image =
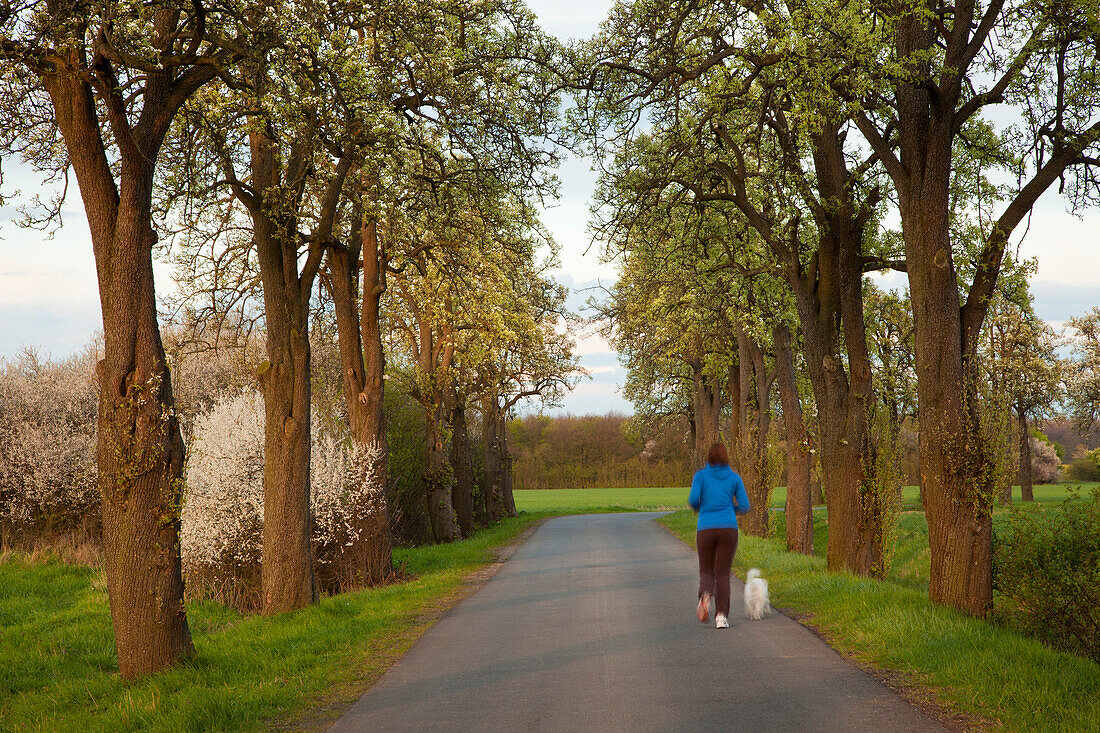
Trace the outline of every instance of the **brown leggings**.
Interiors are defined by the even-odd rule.
[[[731,565],[738,543],[738,530],[732,528],[705,529],[697,532],[697,545],[699,564],[699,598],[705,593],[713,593],[716,602],[715,612],[728,617],[730,605],[730,575]]]

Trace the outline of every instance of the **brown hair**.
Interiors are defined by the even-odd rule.
[[[727,451],[722,442],[716,442],[711,445],[708,451],[706,460],[708,464],[715,465],[729,465],[729,459]]]

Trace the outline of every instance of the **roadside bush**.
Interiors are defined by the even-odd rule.
[[[190,596],[211,597],[245,611],[258,609],[263,527],[264,409],[262,397],[252,390],[223,396],[210,411],[195,419],[194,438],[187,464],[181,534],[181,551]],[[321,591],[345,590],[353,584],[355,573],[347,567],[350,549],[355,547],[359,534],[379,512],[382,489],[364,485],[365,467],[378,457],[349,450],[343,442],[330,437],[318,438],[315,431],[311,454],[311,480],[312,542]]]
[[[95,460],[98,401],[94,372],[94,355],[90,353],[60,361],[42,360],[34,350],[25,350],[11,361],[0,361],[0,530],[0,544],[6,547],[14,545],[29,549],[41,540],[51,541],[61,535],[79,535],[79,541],[98,542],[101,531]]]
[[[384,394],[384,401],[389,449],[389,485],[387,489],[391,524],[397,544],[413,546],[432,542],[431,528],[423,482],[425,462],[425,430],[423,414],[419,405],[408,395],[388,386]]]
[[[1073,481],[1090,482],[1100,481],[1100,448],[1089,451],[1079,450],[1074,454],[1072,461],[1068,465],[1065,472],[1067,478]]]
[[[1000,531],[994,559],[994,588],[1000,596],[999,612],[1008,623],[1042,640],[1049,645],[1100,661],[1100,491],[1094,491],[1091,501],[1084,502],[1068,500],[1056,509],[1041,511],[1016,511]]]
[[[251,390],[225,396],[216,402],[210,411],[197,416],[193,428],[194,437],[188,454],[180,536],[182,557],[189,595],[211,597],[242,610],[252,610],[260,606],[260,571],[263,511],[264,429],[264,410],[261,397]]]

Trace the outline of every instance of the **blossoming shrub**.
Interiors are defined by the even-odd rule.
[[[264,446],[264,410],[261,397],[254,392],[246,391],[225,396],[208,412],[197,417],[188,457],[180,539],[182,559],[187,577],[187,591],[194,596],[208,596],[242,609],[259,607],[260,553],[262,542]]]
[[[342,441],[328,437],[314,441],[311,452],[311,474],[312,542],[317,580],[321,591],[341,592],[386,579],[391,573],[389,549],[390,543],[384,488],[372,482],[370,477],[376,475],[375,464],[382,457],[379,451],[345,447]]]
[[[209,412],[197,417],[187,467],[181,534],[181,547],[189,595],[211,597],[246,611],[260,607],[260,572],[262,557],[264,443],[264,409],[262,397],[252,390],[224,395]],[[345,442],[329,437],[317,437],[315,432],[311,453],[312,542],[319,587],[326,592],[355,588],[362,574],[358,570],[364,548],[357,540],[379,523],[385,524],[381,490],[362,480],[378,454],[346,448]]]
[[[50,542],[61,536],[78,536],[79,541],[99,542],[101,528],[95,464],[98,399],[95,385],[94,362],[91,353],[59,361],[42,360],[34,351],[26,350],[11,361],[0,361],[0,529],[0,545],[30,548],[43,541]]]
[[[1055,483],[1059,480],[1061,473],[1061,460],[1058,456],[1055,447],[1034,437],[1030,437],[1030,443],[1033,478],[1034,482],[1040,484],[1048,484]]]

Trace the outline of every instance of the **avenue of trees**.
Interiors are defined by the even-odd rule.
[[[630,369],[629,393],[642,416],[679,412],[692,421],[698,451],[719,433],[729,439],[752,498],[767,496],[770,386],[778,386],[787,440],[789,546],[804,550],[810,489],[801,455],[816,452],[829,514],[828,568],[866,574],[881,573],[889,509],[897,486],[896,447],[907,425],[919,433],[921,485],[931,544],[930,598],[976,615],[986,615],[992,602],[992,508],[1012,470],[1005,458],[1013,418],[1022,444],[1030,440],[1028,426],[1057,396],[1052,339],[1033,315],[1025,284],[1027,264],[1012,261],[1013,236],[1043,192],[1057,188],[1076,210],[1095,202],[1100,151],[1100,95],[1096,95],[1100,26],[1090,3],[979,2],[874,4],[841,0],[751,3],[677,1],[620,3],[577,59],[580,107],[573,122],[601,156],[603,176],[594,211],[607,258],[621,261],[623,275],[601,306]],[[900,269],[909,281],[904,303],[890,304],[866,282],[865,273]],[[1089,377],[1079,371],[1068,380],[1080,406],[1090,404]],[[748,517],[748,531],[766,530],[766,513]],[[795,349],[805,384],[790,374]],[[807,413],[813,417],[814,441],[804,433]],[[1088,320],[1076,325],[1083,339],[1090,338]]]
[[[66,193],[82,201],[94,251],[103,320],[102,342],[66,365],[43,365],[32,352],[4,368],[0,433],[0,468],[4,536],[97,498],[119,671],[127,680],[159,671],[194,653],[185,610],[181,525],[190,512],[199,524],[182,531],[186,556],[252,567],[250,602],[266,615],[303,608],[324,592],[386,581],[394,535],[449,543],[515,510],[508,416],[523,399],[554,403],[580,376],[562,289],[548,275],[557,251],[534,211],[555,190],[559,145],[592,152],[602,171],[591,227],[622,276],[593,307],[628,368],[637,455],[696,464],[713,441],[725,438],[754,505],[742,528],[760,536],[769,531],[768,495],[782,474],[788,487],[787,546],[812,553],[812,506],[823,496],[829,515],[828,569],[880,575],[896,493],[911,468],[899,456],[916,452],[931,549],[930,599],[982,617],[991,608],[992,507],[1018,472],[1029,491],[1034,454],[1050,454],[1032,427],[1062,404],[1082,431],[1100,420],[1100,310],[1075,318],[1072,360],[1058,358],[1059,341],[1034,313],[1026,281],[1034,264],[1014,257],[1013,238],[1040,196],[1056,188],[1078,210],[1100,194],[1100,20],[1089,2],[1008,0],[908,3],[688,0],[618,2],[596,36],[567,48],[543,33],[522,0],[431,0],[285,3],[244,0],[0,0],[0,154],[36,171],[62,194],[48,201],[23,201],[25,226],[59,226]],[[154,290],[153,260],[171,262],[178,280],[170,298]],[[907,294],[882,290],[867,275],[890,270],[906,273]],[[72,409],[46,410],[43,384]],[[525,438],[542,428],[530,421],[510,427]],[[689,436],[677,453],[664,437]]]
[[[267,614],[303,607],[318,597],[319,538],[313,527],[340,515],[338,586],[379,582],[391,576],[389,509],[377,489],[388,486],[387,383],[421,406],[422,462],[416,478],[435,541],[447,542],[513,510],[504,416],[524,396],[553,401],[578,374],[570,338],[562,329],[564,292],[545,275],[555,252],[531,211],[534,200],[552,193],[559,49],[521,2],[295,3],[34,0],[0,5],[1,150],[37,170],[64,193],[74,172],[91,233],[103,312],[103,344],[95,358],[99,411],[94,428],[79,427],[98,444],[93,475],[99,490],[107,583],[121,675],[128,679],[163,669],[194,651],[185,614],[180,543],[181,505],[199,511],[187,492],[211,489],[210,512],[239,505],[224,531],[254,533],[260,566],[258,605]],[[181,426],[180,381],[212,377],[209,364],[235,348],[240,355],[224,386],[242,395],[207,394],[201,418]],[[157,255],[171,259],[180,280],[168,311],[181,360],[168,353],[152,274]],[[484,427],[485,477],[476,482],[485,508],[475,512],[471,428]],[[28,203],[25,224],[58,225],[65,193],[53,201]],[[245,551],[251,545],[195,535],[188,546]],[[315,365],[318,323],[339,346]],[[344,403],[313,398],[318,384]],[[195,445],[191,461],[185,453],[184,430]],[[342,414],[332,433],[325,412]]]

